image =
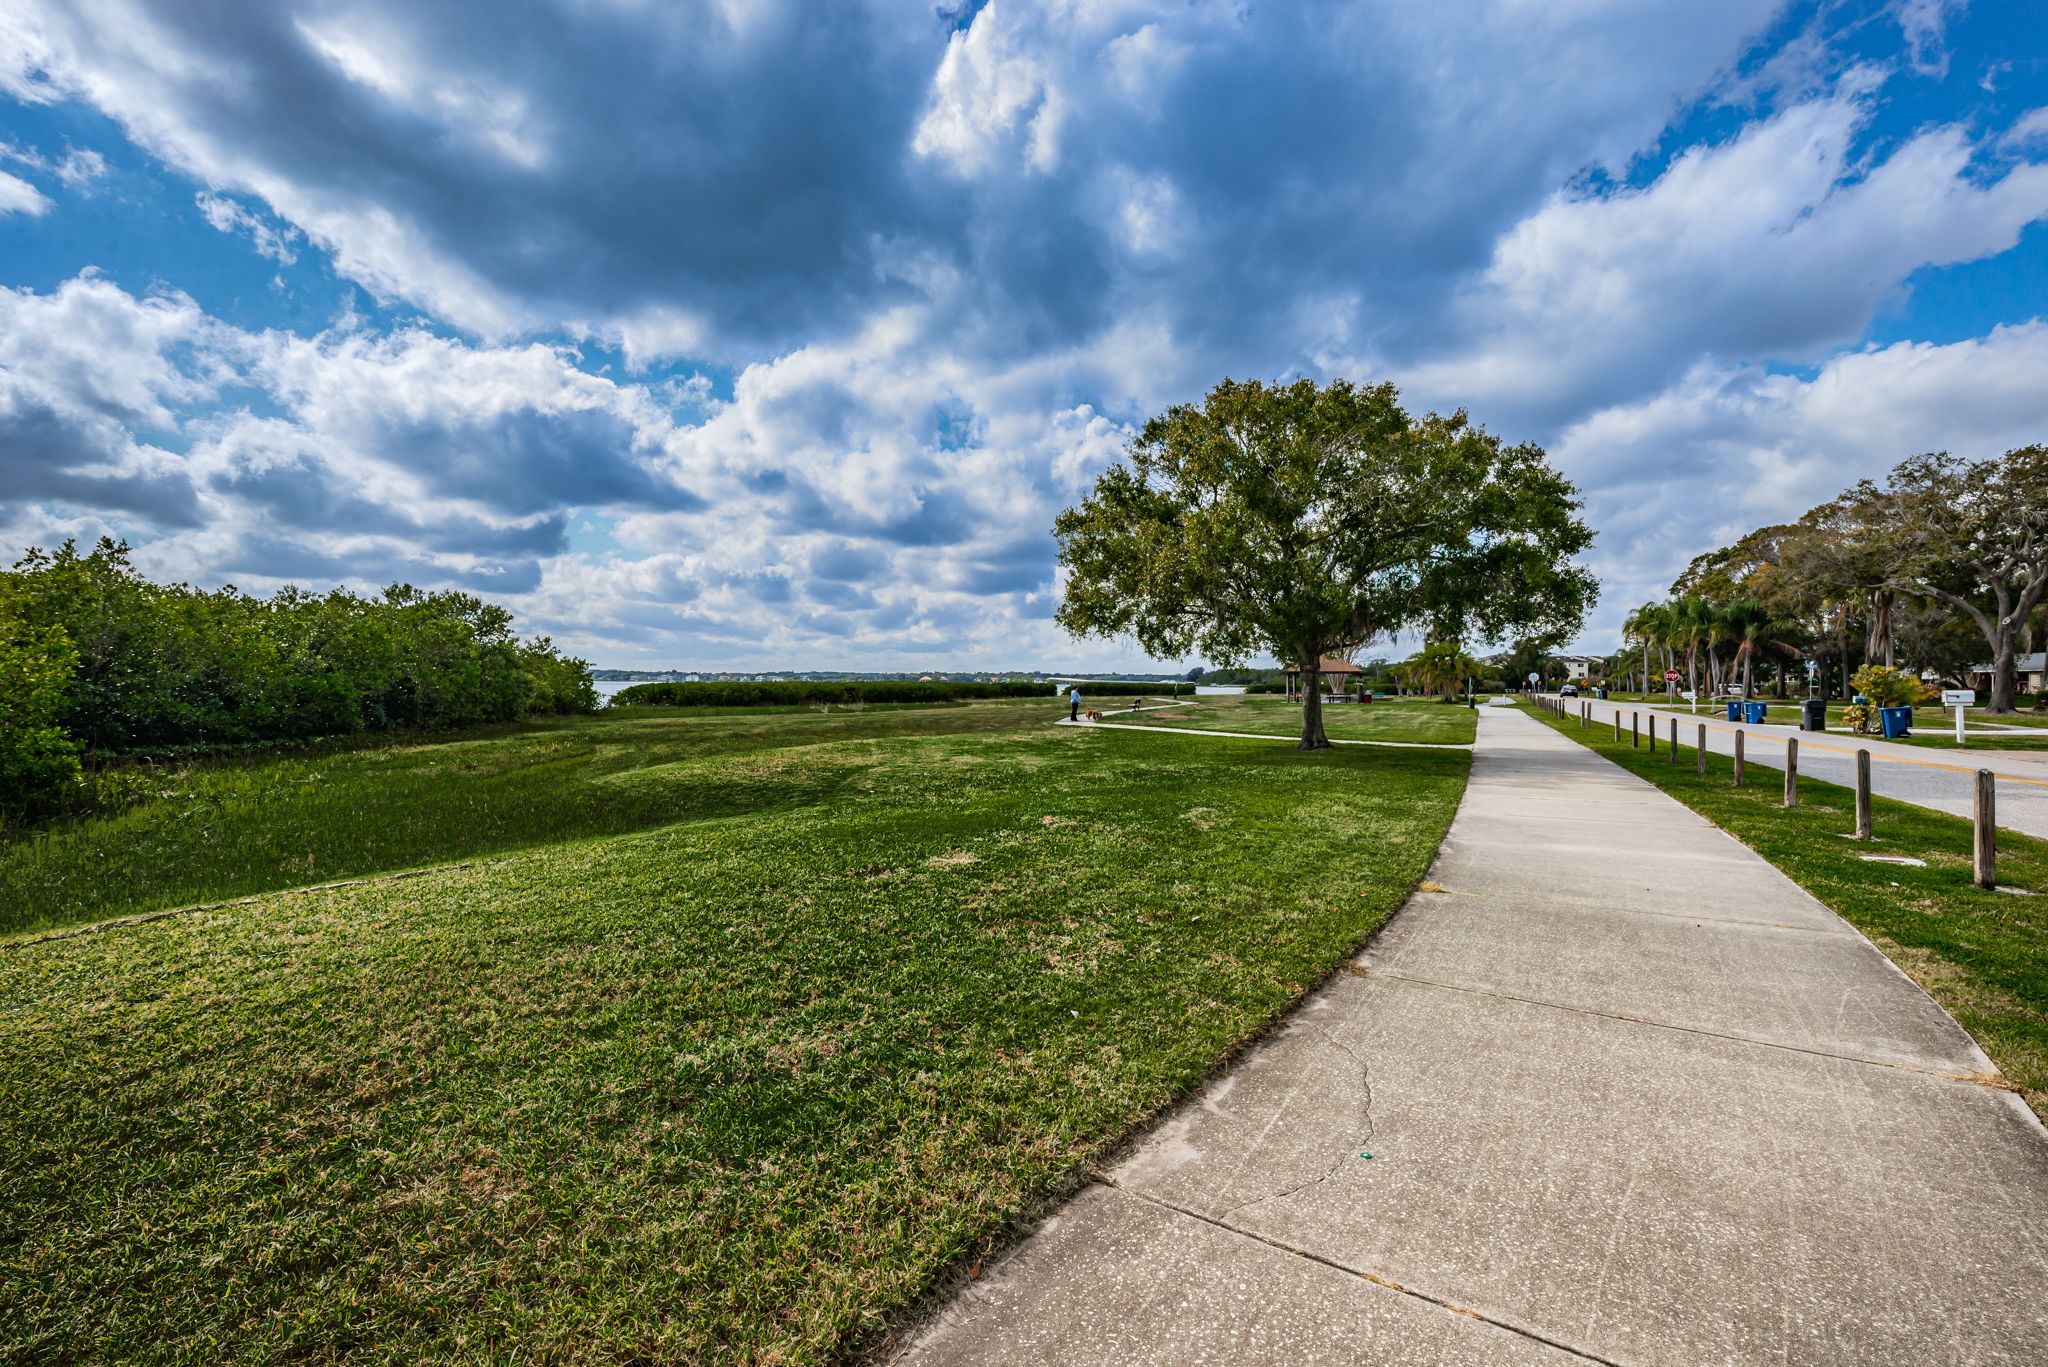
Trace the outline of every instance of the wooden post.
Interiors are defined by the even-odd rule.
[[[1673,764],[1678,763],[1679,747],[1679,721],[1674,717],[1670,724],[1670,744],[1666,762]]]
[[[1738,728],[1734,735],[1733,768],[1733,787],[1745,787],[1746,779],[1745,750],[1745,732]]]
[[[1656,715],[1652,715],[1649,720],[1648,733],[1648,749],[1651,756],[1655,756],[1658,749],[1658,728]]]
[[[1797,766],[1798,744],[1796,737],[1787,738],[1786,760],[1784,770],[1784,790],[1783,805],[1788,808],[1797,806]]]
[[[1974,884],[1986,890],[1996,888],[1995,797],[1995,775],[1987,769],[1976,772],[1974,811]]]
[[[1704,723],[1697,726],[1696,745],[1696,772],[1703,777],[1707,771],[1707,728]]]
[[[1868,840],[1872,838],[1871,784],[1871,758],[1868,749],[1859,749],[1856,754],[1855,769],[1855,839]]]
[[[1640,732],[1640,713],[1631,712],[1631,740],[1632,748],[1639,748],[1641,743]]]

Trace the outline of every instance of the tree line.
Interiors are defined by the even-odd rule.
[[[1753,688],[1760,667],[1780,691],[1802,665],[1812,668],[1821,697],[1843,690],[1860,665],[1900,666],[1956,681],[1988,661],[1990,712],[2012,712],[2018,696],[2018,656],[2048,641],[2048,447],[2033,445],[1977,461],[1934,452],[1907,458],[1881,479],[1865,479],[1791,522],[1758,528],[1732,544],[1696,557],[1674,583],[1670,600],[1642,605],[1627,620],[1628,649],[1617,662],[1617,673],[1636,671],[1645,685],[1665,668],[1682,671],[1692,686]]]
[[[134,569],[127,544],[103,539],[88,553],[68,542],[51,552],[34,547],[0,578],[0,808],[16,813],[50,804],[78,779],[83,758],[160,754],[413,728],[449,728],[520,720],[535,713],[591,712],[598,703],[587,663],[561,655],[546,637],[518,638],[508,610],[469,595],[394,585],[376,597],[286,588],[269,597],[151,582]]]

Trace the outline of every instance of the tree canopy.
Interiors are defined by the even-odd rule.
[[[546,637],[517,638],[509,610],[468,595],[394,585],[372,599],[339,590],[320,595],[288,587],[266,598],[150,581],[133,569],[126,544],[105,540],[83,554],[69,541],[51,552],[33,548],[9,570],[0,570],[0,820],[49,808],[77,776],[79,751],[105,756],[281,742],[399,728],[457,727],[518,720],[535,713],[593,710],[597,703],[586,662],[563,656]]]
[[[1074,635],[1131,636],[1155,658],[1199,654],[1227,666],[1264,651],[1301,668],[1307,686],[1302,747],[1325,747],[1316,684],[1323,657],[1345,658],[1375,638],[1410,633],[1435,641],[1493,640],[1511,634],[1557,643],[1575,631],[1598,591],[1591,574],[1571,561],[1592,542],[1573,487],[1548,466],[1540,447],[1504,443],[1459,413],[1410,418],[1392,386],[1224,381],[1198,406],[1182,404],[1151,420],[1080,505],[1059,515],[1054,529],[1067,582],[1057,620]]]
[[[1865,479],[1791,523],[1763,527],[1725,548],[1697,557],[1674,584],[1671,603],[1647,605],[1630,619],[1629,635],[1655,646],[1698,642],[1679,620],[1703,600],[1717,614],[1735,613],[1740,640],[1751,648],[1738,660],[1747,675],[1759,656],[1804,654],[1820,666],[1819,687],[1848,686],[1857,654],[1870,663],[1909,660],[1913,667],[1956,679],[1979,667],[1989,673],[1989,710],[2012,711],[2018,688],[2017,660],[2031,635],[2040,644],[2033,620],[2048,601],[2048,447],[2033,445],[1978,461],[1935,452],[1903,460],[1882,479]],[[1712,663],[1725,637],[1706,644]]]

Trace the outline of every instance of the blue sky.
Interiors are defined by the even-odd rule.
[[[760,0],[219,4],[164,0],[16,0],[0,17],[0,538],[13,546],[123,534],[151,573],[213,585],[455,585],[509,602],[523,621],[606,665],[1136,666],[1132,648],[1061,637],[1049,524],[1121,450],[1135,422],[1228,376],[1393,379],[1414,409],[1462,407],[1506,438],[1540,442],[1585,492],[1605,595],[1580,644],[1608,650],[1617,621],[1703,550],[1929,448],[1985,455],[2048,437],[2048,24],[2023,0],[1839,3],[1476,0],[1460,4],[1075,0],[974,5]]]

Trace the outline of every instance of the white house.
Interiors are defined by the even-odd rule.
[[[1605,657],[1575,655],[1555,656],[1566,668],[1568,680],[1575,682],[1583,681],[1597,674],[1604,677],[1606,662]]]

